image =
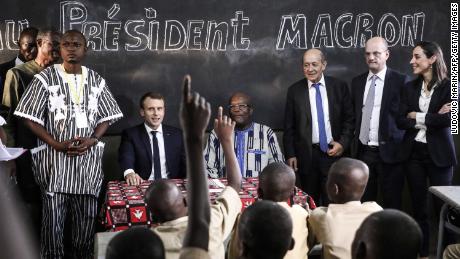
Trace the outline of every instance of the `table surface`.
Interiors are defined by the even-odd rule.
[[[433,186],[429,188],[429,191],[435,195],[440,198],[446,203],[458,210],[460,210],[460,186]]]

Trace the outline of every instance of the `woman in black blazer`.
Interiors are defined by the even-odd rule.
[[[457,164],[453,138],[450,127],[450,118],[451,86],[450,81],[447,77],[447,70],[441,49],[436,42],[420,42],[414,47],[410,63],[417,78],[413,81],[409,82],[403,90],[398,121],[398,127],[405,130],[403,155],[406,155],[407,179],[412,200],[413,216],[421,227],[424,237],[420,257],[428,257],[429,235],[429,230],[427,200],[428,186],[451,185],[453,166]],[[435,201],[435,210],[439,211],[441,205],[439,201]]]

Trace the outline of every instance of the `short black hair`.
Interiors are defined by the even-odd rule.
[[[29,35],[35,39],[36,38],[39,31],[36,27],[25,27],[21,32],[18,39],[18,43],[19,45],[19,40],[23,37],[27,35]]]
[[[82,38],[84,42],[84,46],[86,47],[87,45],[87,41],[85,36],[81,31],[74,29],[70,29],[72,30],[68,30],[62,35],[62,39],[63,38],[68,35],[71,34],[79,34]]]
[[[148,258],[153,259],[164,259],[165,255],[164,246],[162,240],[151,229],[144,227],[133,227],[122,232],[113,237],[107,246],[106,255],[106,259],[123,259],[127,258],[134,259],[144,259]]]
[[[352,254],[353,258],[367,258],[371,257],[377,259],[385,259],[389,258],[396,259],[417,259],[421,247],[422,233],[420,228],[415,220],[405,213],[401,211],[392,209],[387,209],[382,211],[376,212],[368,216],[363,222],[357,231],[352,246]]]
[[[141,98],[139,102],[140,107],[141,109],[145,107],[143,107],[143,102],[148,98],[154,99],[163,100],[163,102],[165,102],[164,98],[160,93],[152,92],[146,92]]]
[[[275,259],[284,257],[288,250],[292,248],[292,233],[293,225],[291,217],[286,209],[282,207],[275,202],[266,200],[262,200],[256,202],[244,210],[241,216],[238,227],[238,234],[243,245],[243,251],[247,258],[271,258]]]

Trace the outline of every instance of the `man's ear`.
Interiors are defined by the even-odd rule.
[[[292,250],[294,248],[295,244],[295,240],[291,237],[291,240],[290,245],[288,250]]]
[[[359,242],[356,249],[355,254],[352,254],[352,258],[355,259],[363,259],[367,258],[367,248],[365,243],[361,241],[359,241]]]
[[[257,190],[258,197],[259,199],[263,199],[263,195],[264,197],[263,192],[263,191],[259,186]]]
[[[142,118],[144,118],[145,114],[143,109],[141,108],[140,107],[139,113]]]
[[[340,191],[339,189],[340,189],[338,185],[336,184],[334,184],[333,187],[333,191],[335,195],[338,195]]]

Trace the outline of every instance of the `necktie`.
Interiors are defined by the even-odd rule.
[[[362,110],[362,117],[359,138],[362,144],[367,145],[369,141],[369,136],[371,117],[374,104],[375,94],[375,84],[377,78],[379,78],[375,75],[374,75],[370,78],[372,79],[368,92],[365,103]]]
[[[155,181],[157,179],[161,179],[161,167],[160,163],[159,152],[158,141],[156,135],[157,131],[151,131],[152,137],[152,143],[153,159],[154,177]]]
[[[316,90],[316,107],[318,123],[319,135],[319,142],[321,151],[326,152],[327,152],[328,148],[327,138],[326,131],[324,116],[324,114],[322,104],[322,99],[321,95],[320,88],[321,83],[316,83],[312,85]]]

